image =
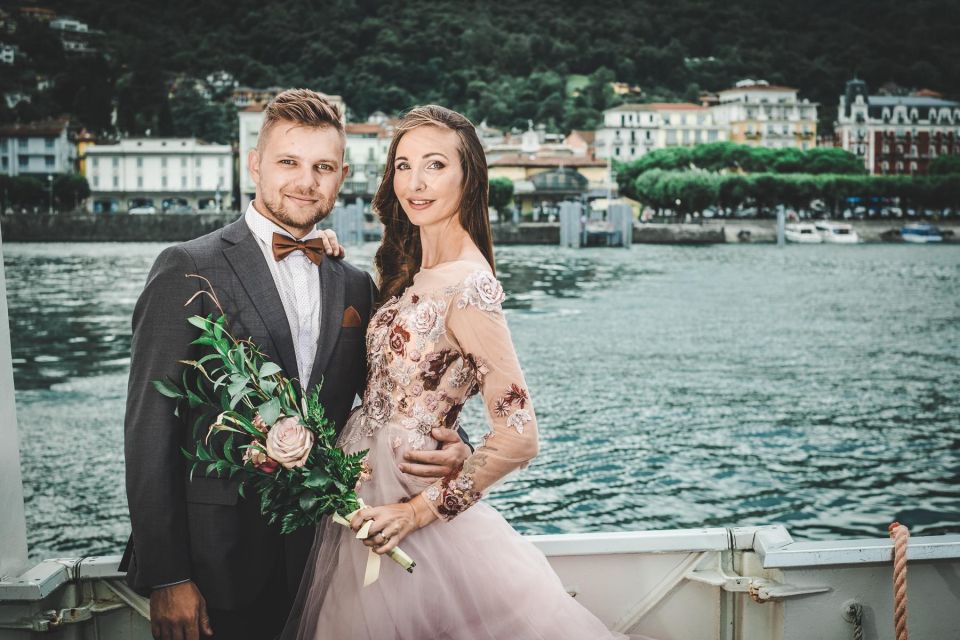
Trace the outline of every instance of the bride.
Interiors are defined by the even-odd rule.
[[[360,510],[351,523],[354,532],[371,520],[366,544],[382,555],[400,545],[419,563],[411,576],[391,561],[384,564],[378,581],[363,587],[368,551],[347,528],[327,521],[321,525],[284,638],[330,639],[586,639],[615,637],[601,622],[567,594],[542,553],[511,528],[499,513],[480,499],[488,489],[511,472],[524,467],[538,452],[537,420],[501,306],[505,295],[496,277],[487,205],[488,183],[486,161],[474,127],[464,116],[440,106],[412,109],[396,128],[388,154],[386,171],[373,204],[386,228],[375,260],[380,276],[380,299],[365,336],[369,371],[363,402],[344,427],[339,444],[349,452],[370,450],[358,495],[371,507]],[[472,395],[479,395],[486,407],[491,429],[458,473],[432,481],[403,473],[399,466],[406,451],[436,449],[432,428],[456,429],[461,408]]]

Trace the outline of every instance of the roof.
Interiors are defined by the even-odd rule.
[[[956,107],[960,106],[960,102],[947,100],[941,98],[922,96],[869,96],[869,105],[882,107],[899,106],[901,105],[911,107]]]
[[[17,136],[59,136],[69,124],[69,118],[65,117],[51,119],[27,123],[11,124],[0,126],[0,135],[12,137]]]
[[[788,91],[795,92],[800,91],[796,88],[777,85],[749,85],[747,86],[730,88],[722,90],[717,93],[723,93],[747,91],[770,91],[781,92]]]
[[[500,167],[511,166],[551,168],[556,167],[606,167],[607,163],[603,160],[596,160],[582,156],[532,157],[520,154],[507,154],[490,163],[489,167]]]
[[[595,141],[596,130],[572,130],[570,135],[577,135],[590,145]]]
[[[379,135],[383,129],[381,125],[373,123],[356,123],[352,124],[347,124],[344,131],[348,134],[375,134]]]
[[[695,111],[707,110],[707,108],[700,105],[689,103],[649,103],[648,106],[653,109],[658,110],[668,110],[681,111],[690,110],[690,111],[697,110]]]
[[[650,110],[650,105],[645,103],[626,103],[606,110],[606,112],[621,112],[644,111]]]

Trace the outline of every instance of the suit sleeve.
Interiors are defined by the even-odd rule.
[[[162,395],[154,388],[152,381],[167,378],[179,381],[182,367],[177,361],[181,359],[196,359],[196,347],[190,344],[196,338],[197,330],[186,322],[189,316],[202,314],[202,302],[198,296],[187,308],[183,304],[200,289],[199,280],[185,276],[197,272],[196,263],[182,247],[172,247],[162,252],[153,265],[145,287],[134,308],[130,371],[124,430],[124,445],[127,497],[130,511],[137,570],[134,587],[148,589],[189,579],[192,572],[186,516],[185,487],[185,460],[180,450],[185,438],[186,423],[174,415],[175,401]]]

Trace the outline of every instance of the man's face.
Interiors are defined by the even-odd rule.
[[[317,223],[328,215],[334,206],[338,192],[350,168],[343,163],[344,142],[340,134],[332,127],[308,127],[288,121],[280,121],[266,132],[257,149],[251,150],[248,156],[248,171],[257,188],[254,204],[258,211],[300,238],[313,229]]]

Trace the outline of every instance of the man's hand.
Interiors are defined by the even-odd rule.
[[[461,439],[457,431],[444,428],[434,428],[431,432],[432,437],[443,445],[439,450],[427,451],[412,450],[407,452],[404,457],[407,462],[400,465],[400,470],[405,473],[426,478],[440,478],[458,472],[467,458],[471,455],[471,450]]]
[[[201,631],[205,636],[212,636],[213,634],[206,608],[205,600],[193,581],[189,581],[153,590],[150,597],[150,618],[153,637],[162,640],[199,640]]]

